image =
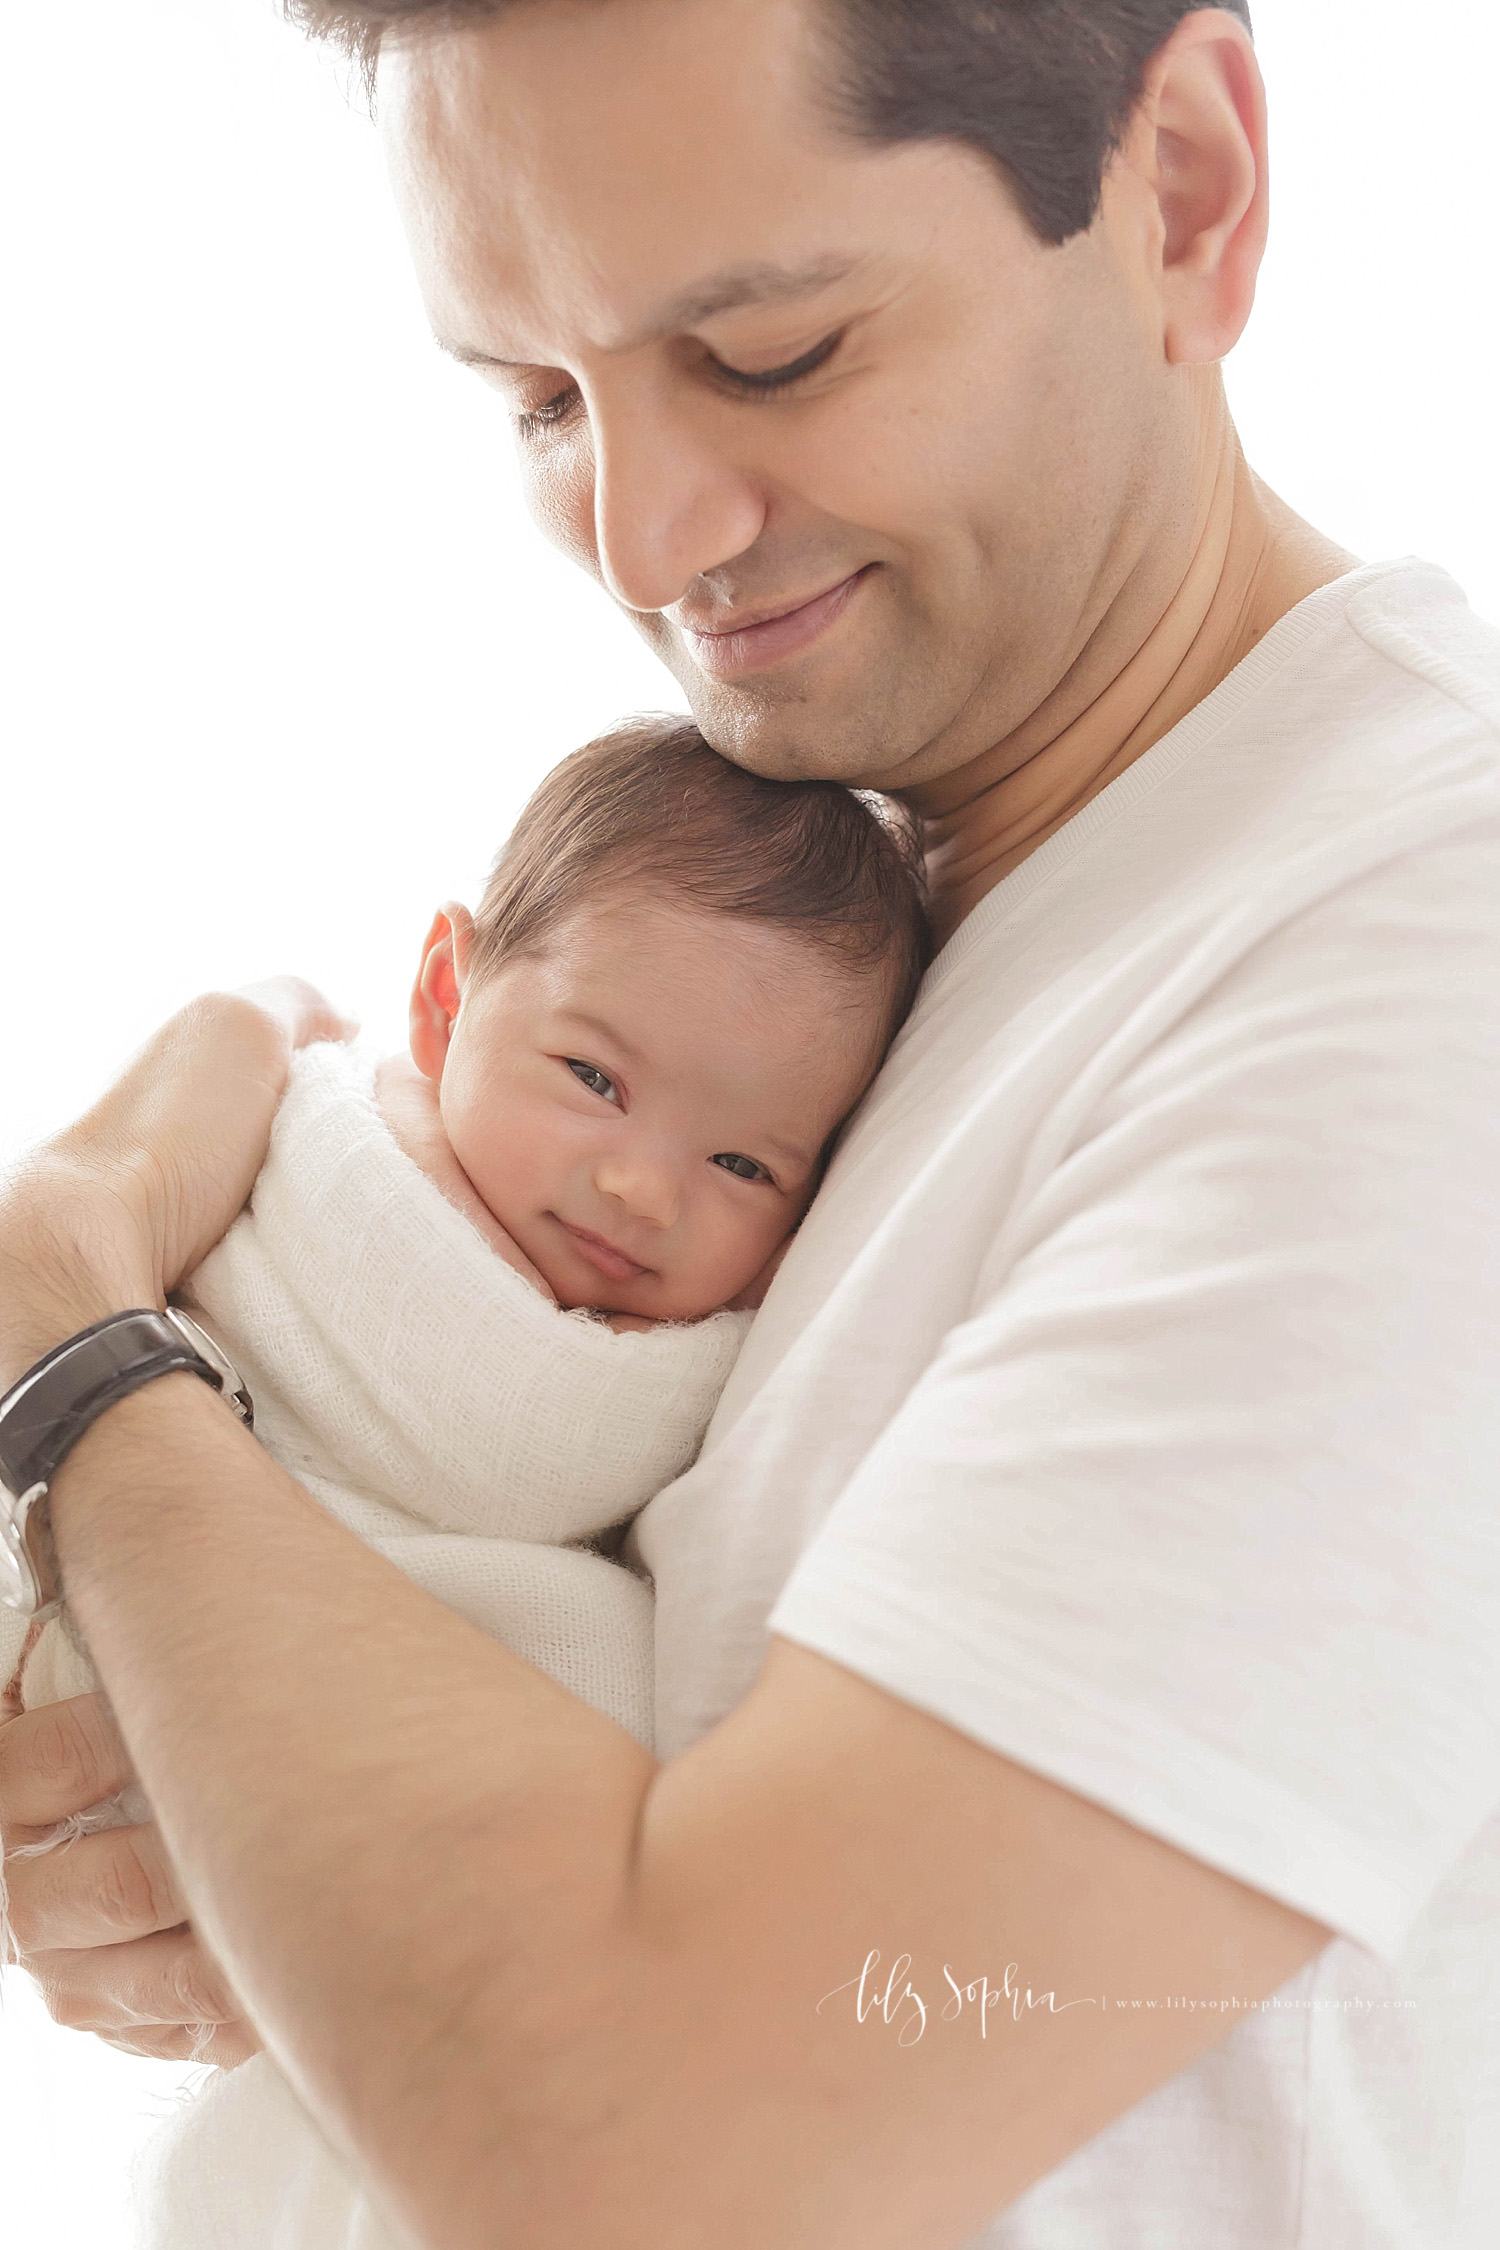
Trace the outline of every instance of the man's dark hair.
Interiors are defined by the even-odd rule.
[[[852,131],[876,144],[952,139],[976,147],[1002,165],[1034,230],[1046,242],[1060,244],[1091,226],[1098,212],[1103,177],[1139,99],[1148,61],[1200,0],[813,0],[825,10],[837,59],[835,103]],[[517,0],[282,0],[289,17],[314,34],[333,39],[372,73],[382,34],[394,26],[454,26],[498,16]],[[1217,4],[1249,27],[1249,0],[1217,0]]]
[[[630,889],[698,912],[773,925],[825,954],[833,967],[884,983],[887,1038],[905,1018],[932,953],[922,863],[913,825],[896,805],[828,781],[784,782],[752,775],[713,751],[690,719],[646,714],[626,721],[564,760],[540,783],[496,860],[477,913],[473,971],[483,974],[511,958],[537,951],[580,909]]]

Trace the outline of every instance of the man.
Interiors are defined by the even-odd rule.
[[[183,2052],[183,2025],[215,2021],[226,2062],[262,2039],[418,2241],[447,2245],[959,2246],[1457,2244],[1493,2235],[1500,1841],[1500,1569],[1493,1540],[1497,927],[1496,644],[1438,572],[1357,568],[1266,493],[1240,459],[1217,370],[1247,319],[1267,222],[1263,94],[1243,14],[1136,0],[534,0],[462,7],[301,5],[373,63],[394,176],[435,330],[510,406],[538,519],[626,608],[675,672],[715,747],[753,769],[898,791],[925,820],[943,956],[767,1301],[698,1465],[647,1509],[632,1537],[658,1588],[659,1759],[428,1601],[319,1514],[196,1381],[159,1379],[96,1419],[52,1484],[57,1552],[124,1733],[91,1701],[0,1730],[0,1820],[21,1838],[141,1773],[163,1824],[10,1867],[14,1923],[57,2014],[150,2052]],[[338,1029],[295,995],[283,1010],[211,1001],[170,1029],[91,1118],[40,1155],[0,1209],[0,1383],[96,1319],[156,1301],[228,1223],[257,1167],[290,1041]]]

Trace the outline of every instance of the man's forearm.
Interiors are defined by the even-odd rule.
[[[332,2134],[352,2148],[382,2146],[396,2181],[411,2167],[462,2182],[461,2150],[511,2144],[499,2174],[528,2195],[528,2137],[550,2110],[541,2090],[588,2011],[596,2030],[635,1834],[656,1764],[629,1735],[432,1600],[321,1512],[194,1377],[167,1377],[113,1410],[78,1446],[57,1482],[54,1517],[70,1600],[90,1641],[203,1931],[267,2042]],[[493,2173],[485,2185],[487,2225],[500,2224]]]
[[[178,1373],[111,1409],[74,1450],[54,1484],[63,1575],[180,1868],[189,1906],[288,2075],[427,2250],[686,2250],[946,2250],[1212,2044],[1226,2024],[1206,2011],[1119,2015],[1089,1997],[1113,1989],[1273,1992],[1318,1949],[1326,1931],[984,1747],[817,1652],[775,1637],[743,1702],[668,1764],[428,1597],[319,1510],[198,1379]],[[901,1991],[854,2005],[874,1950],[936,1993],[945,1969],[1037,1962],[1051,1990],[1002,2033],[902,2038]],[[28,1325],[0,1291],[0,1373],[117,1304],[64,1300]],[[15,1236],[0,1224],[0,1275]]]

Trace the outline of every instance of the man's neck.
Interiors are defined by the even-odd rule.
[[[1090,654],[1021,729],[975,764],[959,801],[914,806],[924,816],[936,936],[941,944],[989,891],[1213,692],[1277,622],[1311,593],[1348,572],[1357,561],[1296,516],[1248,468],[1220,393],[1219,411],[1209,416],[1193,526],[1175,593],[1131,618],[1128,592],[1091,644]]]

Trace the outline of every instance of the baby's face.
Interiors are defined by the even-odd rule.
[[[886,996],[879,977],[843,971],[827,954],[778,928],[624,898],[583,911],[554,933],[541,954],[512,959],[479,979],[460,977],[461,1000],[441,1066],[440,1109],[453,1152],[484,1202],[548,1282],[560,1304],[659,1319],[699,1317],[726,1304],[753,1281],[808,1207],[825,1141],[857,1100],[878,1065]]]

